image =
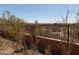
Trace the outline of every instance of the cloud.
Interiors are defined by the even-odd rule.
[[[35,23],[35,21],[38,21],[38,23],[62,23],[64,21],[61,19],[28,19],[24,21],[27,21],[25,22],[31,23]],[[69,18],[68,23],[73,23],[77,21],[74,19],[70,19]]]

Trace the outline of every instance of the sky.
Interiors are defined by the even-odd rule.
[[[0,4],[0,15],[2,15],[3,11],[8,10],[13,14],[16,15],[16,16],[24,19],[24,21],[31,23],[35,23],[33,22],[38,21],[40,23],[51,23],[62,22],[62,16],[65,18],[67,10],[68,7],[69,11],[69,19],[68,20],[70,21],[67,21],[71,23],[75,22],[75,20],[76,14],[79,9],[79,4]]]

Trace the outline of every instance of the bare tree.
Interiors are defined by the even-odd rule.
[[[75,33],[76,32],[75,36],[77,36],[76,40],[77,38],[77,42],[79,42],[79,9],[76,14],[76,24],[75,25],[76,29]]]
[[[62,27],[63,32],[62,30],[63,34],[62,41],[60,43],[60,47],[62,51],[62,55],[63,54],[67,55],[71,53],[71,51],[74,46],[72,45],[74,45],[74,41],[71,42],[70,40],[71,36],[70,38],[70,33],[71,29],[70,31],[70,25],[66,22],[68,22],[69,12],[68,8],[67,7],[67,12],[65,18],[62,16],[62,20],[65,22],[63,23],[64,27]],[[73,38],[73,40],[74,40],[74,39]]]

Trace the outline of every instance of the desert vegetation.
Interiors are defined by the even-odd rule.
[[[62,21],[62,23],[50,24],[39,24],[37,20],[34,24],[30,24],[26,22],[22,19],[18,17],[14,16],[16,15],[11,14],[11,12],[7,10],[3,12],[2,16],[0,18],[0,51],[4,45],[3,45],[5,41],[5,43],[6,44],[10,44],[8,45],[7,46],[11,45],[12,48],[9,48],[13,50],[11,51],[14,51],[9,54],[23,54],[25,55],[30,54],[32,55],[37,54],[35,55],[40,54],[42,54],[42,53],[39,52],[39,49],[41,49],[41,51],[44,51],[43,55],[44,54],[46,55],[50,55],[52,54],[51,49],[51,48],[53,49],[51,44],[49,42],[48,44],[45,48],[44,46],[44,49],[38,47],[40,46],[38,46],[40,43],[39,44],[40,40],[39,38],[38,40],[38,36],[46,37],[48,38],[57,39],[61,41],[59,44],[55,44],[61,49],[61,53],[65,55],[69,55],[74,47],[75,43],[79,43],[79,22],[78,24],[79,18],[79,12],[77,12],[75,20],[76,18],[77,22],[72,24],[68,23],[67,24],[69,13],[68,7],[67,9],[67,13],[65,17],[62,16],[63,23]],[[30,39],[30,43],[27,44],[26,39],[26,34],[29,34],[29,37],[28,42]],[[4,40],[8,40],[6,41]],[[10,40],[10,43],[9,42]]]

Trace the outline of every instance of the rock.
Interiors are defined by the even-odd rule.
[[[5,39],[0,37],[0,42],[2,42],[0,48],[0,52],[1,56],[3,53],[4,55],[7,54],[13,54],[14,52],[14,51],[24,48],[23,45],[19,44],[15,42],[9,41],[11,40]],[[16,49],[16,47],[17,47],[17,48]]]
[[[0,53],[5,54],[12,54],[15,50],[12,48],[8,46],[2,46],[0,50]]]

